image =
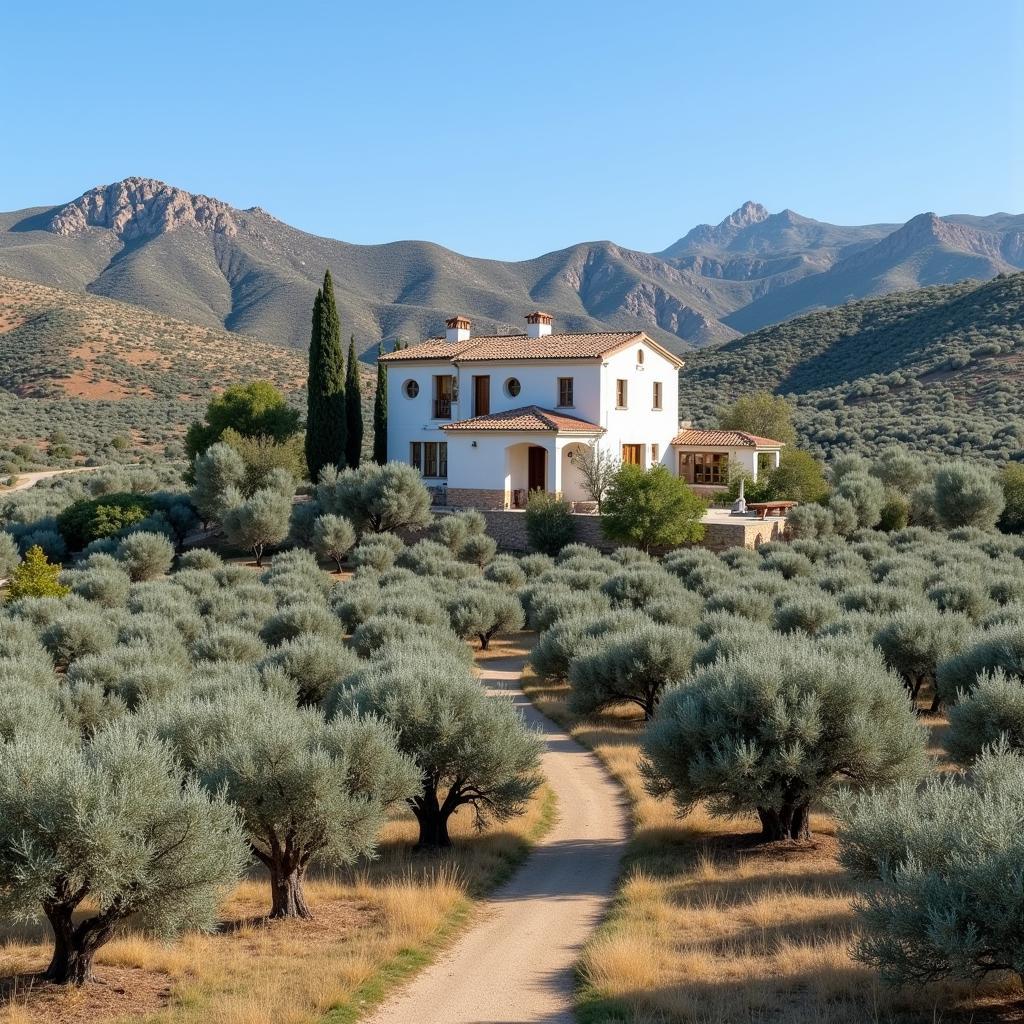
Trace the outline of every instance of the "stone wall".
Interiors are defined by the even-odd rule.
[[[719,551],[732,547],[755,548],[766,542],[782,539],[785,528],[785,518],[763,520],[739,519],[733,522],[710,522],[705,524],[705,537],[700,546]],[[487,521],[487,531],[495,540],[501,550],[519,552],[529,551],[524,514],[521,510],[483,510],[482,513]],[[600,516],[579,514],[572,516],[576,527],[576,542],[587,544],[607,552],[621,546],[604,537],[600,528]]]
[[[446,488],[446,503],[449,508],[504,509],[505,504],[505,490],[474,488],[450,488]]]

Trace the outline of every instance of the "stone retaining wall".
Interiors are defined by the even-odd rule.
[[[705,524],[705,538],[700,545],[714,551],[720,551],[730,547],[744,547],[753,549],[766,542],[782,539],[786,520],[780,517],[763,521],[754,519],[738,519],[734,522],[710,522]],[[487,533],[497,541],[500,550],[523,552],[529,551],[524,512],[517,510],[481,510],[487,522]],[[604,538],[600,528],[600,516],[579,514],[572,517],[576,527],[576,542],[590,545],[604,551],[611,551],[622,545]]]

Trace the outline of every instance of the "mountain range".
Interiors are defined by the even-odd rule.
[[[443,330],[443,320],[457,312],[470,316],[478,333],[519,332],[525,312],[537,305],[551,312],[562,330],[642,329],[676,351],[713,345],[803,313],[893,291],[972,278],[985,279],[1024,267],[1024,215],[997,214],[986,216],[920,214],[904,224],[834,225],[748,201],[718,225],[699,225],[658,253],[639,252],[608,241],[584,242],[525,261],[507,262],[467,257],[427,241],[401,241],[378,245],[355,245],[298,231],[257,207],[242,209],[147,178],[132,177],[88,191],[67,203],[0,214],[0,273],[37,283],[114,298],[204,326],[240,332],[298,348],[307,344],[312,300],[326,266],[332,270],[344,332],[355,334],[360,350],[373,354],[378,342],[413,341]]]

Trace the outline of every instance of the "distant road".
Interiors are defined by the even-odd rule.
[[[7,493],[29,489],[41,480],[48,479],[56,476],[73,473],[97,470],[107,467],[93,467],[77,467],[65,469],[41,471],[19,474],[14,474],[16,481],[12,486],[0,488],[0,495]]]

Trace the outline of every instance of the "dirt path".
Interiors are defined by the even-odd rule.
[[[17,474],[15,483],[11,486],[0,489],[0,494],[25,490],[30,488],[42,480],[66,474],[96,470],[104,467],[75,467],[66,469],[41,471]]]
[[[597,759],[536,710],[521,691],[519,681],[524,658],[510,657],[482,663],[481,680],[491,691],[511,694],[529,722],[542,732],[546,743],[542,769],[557,799],[558,821],[514,877],[484,903],[478,922],[448,951],[369,1018],[370,1024],[570,1024],[573,1020],[573,969],[584,943],[601,918],[613,889],[629,831],[621,792],[608,777]]]

